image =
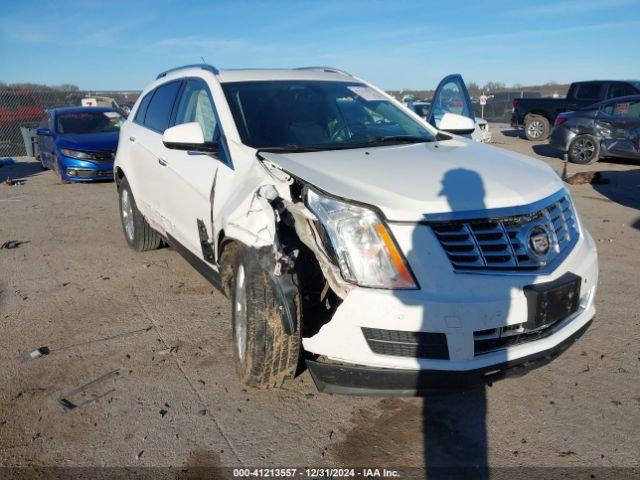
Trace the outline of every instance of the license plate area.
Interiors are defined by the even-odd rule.
[[[567,273],[554,281],[524,287],[524,292],[527,299],[528,309],[528,319],[524,326],[526,330],[532,330],[551,325],[566,318],[576,312],[579,306],[580,290],[582,281],[581,277],[571,273]]]

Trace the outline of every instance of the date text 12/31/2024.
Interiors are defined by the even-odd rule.
[[[315,478],[400,478],[400,474],[397,470],[382,468],[363,468],[359,469],[351,468],[237,468],[233,470],[233,478],[278,478],[287,477],[292,478],[296,477]]]

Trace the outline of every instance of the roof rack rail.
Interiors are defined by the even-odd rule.
[[[215,75],[219,74],[219,70],[215,67],[211,65],[202,63],[200,64],[193,64],[176,67],[162,72],[156,77],[156,80],[164,77],[168,74],[175,71],[192,68],[198,68],[209,71]]]
[[[298,70],[309,70],[322,71],[332,73],[336,73],[352,77],[353,75],[347,72],[333,67],[321,66],[310,66],[308,67],[299,67],[295,69]]]

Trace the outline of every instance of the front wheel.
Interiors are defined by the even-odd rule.
[[[236,368],[242,383],[249,386],[261,388],[280,387],[284,381],[294,376],[297,369],[301,349],[300,326],[300,311],[297,307],[296,330],[292,335],[285,332],[283,320],[285,314],[282,304],[283,299],[278,295],[275,285],[269,274],[260,264],[257,257],[258,253],[240,244],[235,243],[227,246],[223,252],[221,263],[231,270],[231,288],[233,337]]]
[[[72,183],[70,181],[65,179],[63,175],[63,168],[65,167],[61,167],[58,161],[57,157],[53,156],[52,159],[53,170],[55,173],[57,177],[58,181],[58,183],[63,185]]]
[[[45,164],[43,158],[41,154],[39,154],[36,156],[36,160],[39,161],[43,170],[47,170],[49,169]]]
[[[585,165],[594,163],[599,159],[600,147],[599,143],[596,138],[591,135],[586,134],[580,135],[573,139],[569,146],[568,153],[569,160],[573,163]]]
[[[125,177],[120,184],[118,189],[119,195],[120,216],[124,234],[128,244],[133,249],[141,252],[156,249],[160,246],[162,240],[160,235],[157,231],[153,230],[144,217],[138,209],[130,187]]]
[[[545,117],[538,115],[528,115],[525,119],[525,135],[528,140],[533,141],[540,141],[545,139],[549,136],[550,130],[550,126],[549,122]]]

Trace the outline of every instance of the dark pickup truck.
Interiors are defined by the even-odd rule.
[[[517,98],[512,100],[513,110],[511,121],[511,126],[518,128],[524,128],[525,135],[528,140],[544,140],[549,136],[551,128],[558,114],[567,111],[573,111],[607,99],[629,95],[640,94],[640,81],[586,81],[572,83],[565,98]]]

